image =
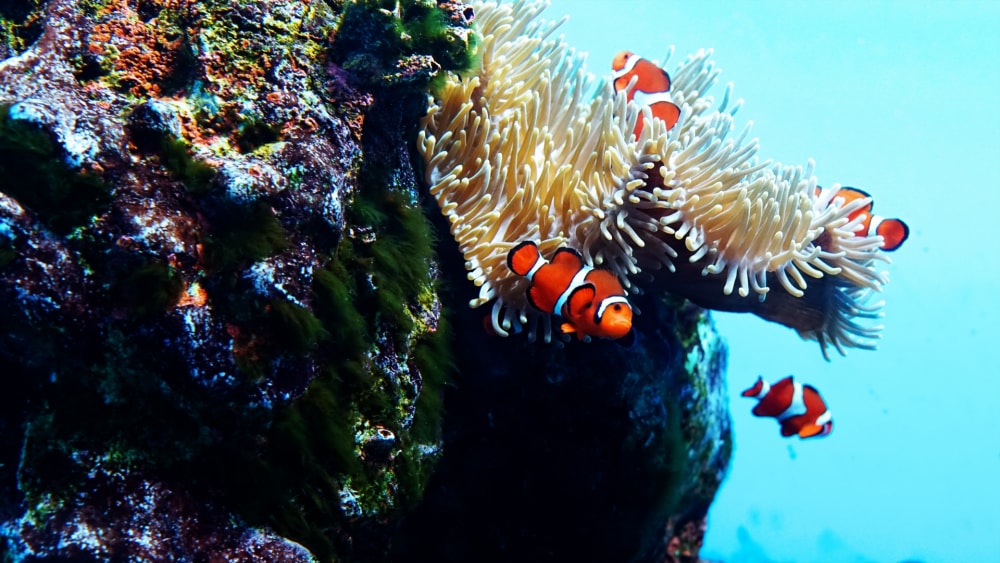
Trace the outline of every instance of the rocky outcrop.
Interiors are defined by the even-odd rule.
[[[478,540],[493,541],[500,555],[607,553],[624,545],[636,560],[661,559],[675,523],[703,517],[728,460],[728,417],[723,400],[725,348],[704,311],[678,300],[645,298],[635,346],[571,342],[552,347],[484,333],[478,312],[466,309],[464,270],[435,209],[427,209],[409,154],[428,91],[442,71],[474,65],[473,11],[458,2],[250,2],[223,0],[52,0],[19,2],[0,13],[0,358],[3,386],[0,405],[0,554],[15,560],[173,560],[376,561],[406,552],[462,561]],[[565,521],[595,544],[578,543],[547,528],[551,518]]]

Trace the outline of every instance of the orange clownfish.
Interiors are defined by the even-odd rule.
[[[507,263],[511,271],[528,279],[530,283],[527,296],[532,306],[544,312],[561,316],[565,322],[560,326],[563,333],[575,333],[580,340],[590,336],[617,339],[630,333],[633,313],[624,290],[617,277],[608,270],[596,269],[586,265],[577,251],[566,247],[558,249],[550,262],[541,257],[537,244],[531,241],[524,241],[513,248],[508,254]]]
[[[754,386],[743,392],[742,396],[760,400],[752,412],[755,416],[776,418],[781,426],[781,434],[786,437],[797,435],[802,438],[825,436],[831,433],[833,424],[831,414],[819,393],[814,387],[795,382],[793,377],[789,376],[779,381],[772,386],[759,377]]]
[[[880,247],[883,251],[893,251],[899,248],[909,235],[909,228],[902,220],[895,218],[886,218],[873,214],[873,201],[865,206],[851,213],[848,217],[852,221],[860,216],[864,216],[862,225],[865,236],[880,236],[884,239]],[[863,198],[871,198],[870,194],[862,190],[851,187],[843,187],[833,196],[844,199],[845,205]],[[817,196],[822,188],[817,188]]]
[[[671,81],[667,72],[646,59],[627,51],[622,51],[615,56],[612,67],[614,71],[612,77],[615,91],[619,92],[626,89],[633,77],[638,77],[636,84],[628,94],[628,101],[635,101],[641,105],[650,107],[653,116],[663,120],[668,131],[676,124],[680,115],[680,108],[672,102],[669,93]],[[640,114],[633,133],[638,137],[642,131],[644,116]]]

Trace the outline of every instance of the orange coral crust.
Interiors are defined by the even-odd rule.
[[[184,55],[184,34],[194,35],[195,29],[181,30],[155,16],[143,22],[134,2],[126,0],[109,0],[98,12],[98,23],[94,24],[84,47],[92,54],[104,57],[118,89],[139,97],[164,95],[164,86],[174,77],[181,59]],[[146,3],[158,13],[169,11],[182,19],[191,20],[196,13],[195,2],[191,0],[152,0]]]

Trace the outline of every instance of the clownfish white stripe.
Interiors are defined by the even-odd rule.
[[[818,417],[815,423],[818,426],[822,426],[831,421],[832,419],[832,415],[831,411],[827,410],[823,414]]]
[[[597,322],[600,322],[604,315],[606,308],[616,303],[628,305],[628,299],[624,296],[612,296],[603,300],[596,313],[595,318]]]
[[[536,272],[546,264],[549,263],[539,255],[535,262],[525,276],[529,281],[533,281],[534,276]]]
[[[879,234],[878,229],[881,224],[886,218],[876,215],[872,215],[867,233],[868,236],[878,236]]]
[[[771,386],[766,380],[759,378],[759,382],[761,387],[759,392],[753,395],[748,395],[753,398],[761,399],[769,393]]]
[[[791,401],[788,407],[775,418],[780,422],[794,416],[804,415],[807,411],[807,408],[804,402],[803,393],[803,388],[802,384],[798,382],[793,382],[793,392]]]
[[[586,266],[582,266],[579,271],[575,274],[570,283],[563,293],[560,296],[556,302],[553,312],[562,316],[563,308],[574,291],[584,283],[586,277],[593,268]]]
[[[633,100],[642,106],[651,106],[656,103],[661,102],[666,102],[673,103],[669,92],[665,91],[659,92],[644,92],[639,90],[635,90],[633,96]]]

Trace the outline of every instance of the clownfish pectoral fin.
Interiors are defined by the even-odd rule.
[[[564,308],[566,311],[565,317],[569,319],[576,319],[586,314],[586,310],[593,307],[594,301],[596,294],[596,287],[591,283],[584,283],[572,291]]]
[[[909,235],[909,228],[902,220],[894,218],[886,219],[876,216],[872,220],[872,229],[875,233],[883,238],[881,249],[885,251],[895,251],[906,241]]]
[[[577,332],[576,327],[572,324],[568,322],[565,322],[560,325],[560,331],[564,334],[571,334]]]
[[[507,257],[507,264],[509,269],[516,274],[525,277],[530,277],[539,261],[541,257],[537,244],[529,239],[520,243],[510,250]]]
[[[546,296],[542,287],[538,285],[532,284],[526,292],[526,296],[530,305],[536,309],[546,312],[552,312],[540,304],[545,303],[551,303],[551,300],[546,301]]]

